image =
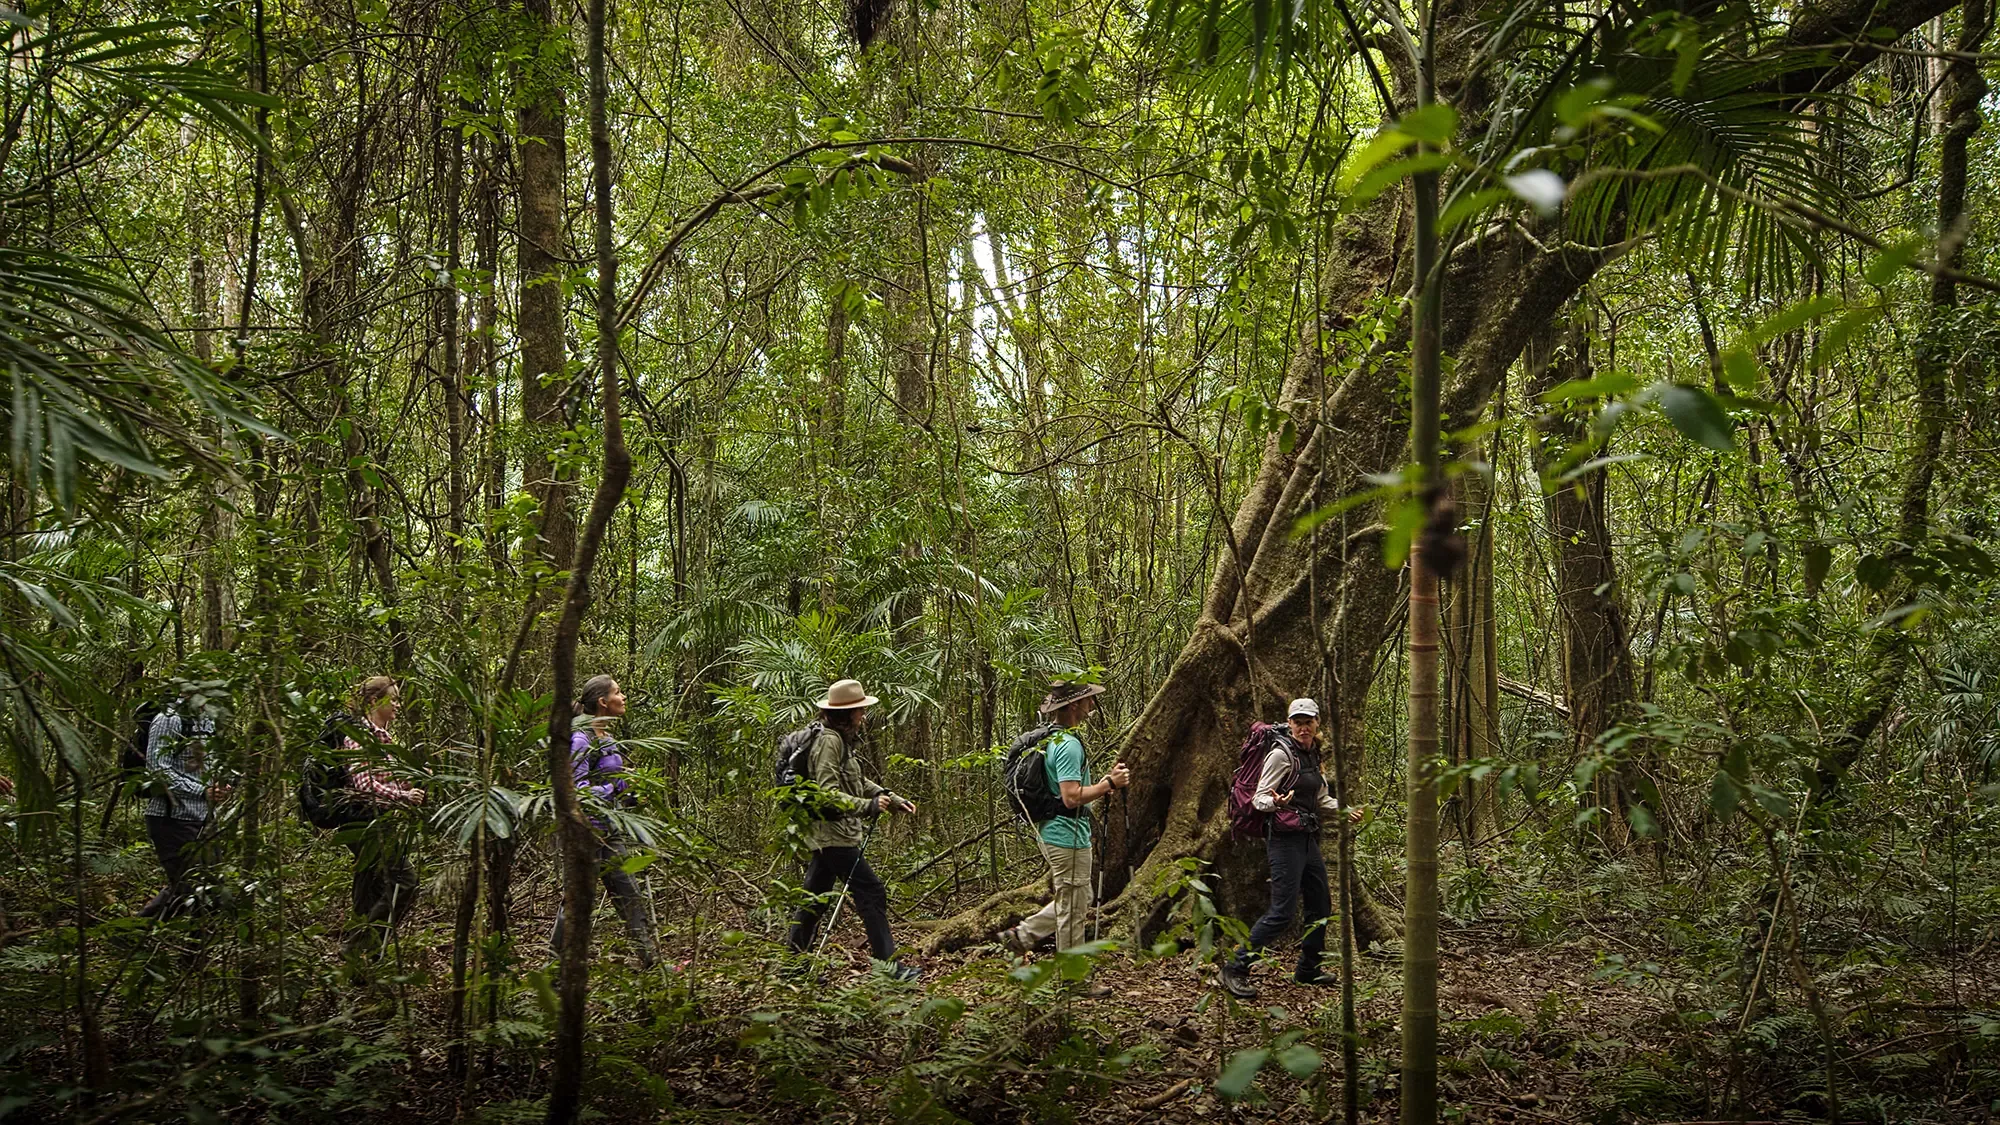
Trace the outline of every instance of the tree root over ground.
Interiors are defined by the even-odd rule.
[[[990,940],[999,932],[1039,909],[1046,900],[1047,879],[1039,879],[1028,884],[993,894],[966,910],[945,919],[918,923],[918,928],[929,932],[922,945],[922,951],[927,956],[958,950]]]

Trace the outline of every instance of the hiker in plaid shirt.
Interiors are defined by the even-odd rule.
[[[362,923],[350,931],[346,943],[350,951],[358,950],[367,938],[395,925],[416,902],[419,882],[394,824],[377,818],[362,831],[349,834],[346,843],[355,856],[352,894],[353,908]],[[422,806],[426,792],[395,778],[381,763],[394,739],[389,730],[399,710],[400,687],[390,676],[375,676],[363,681],[357,693],[356,708],[377,745],[365,746],[350,738],[344,740],[345,749],[356,755],[348,766],[353,800],[376,812]]]
[[[194,880],[202,863],[202,847],[212,820],[212,805],[227,798],[231,787],[207,782],[206,743],[217,733],[214,718],[204,710],[185,718],[171,706],[154,717],[147,736],[146,765],[155,785],[145,811],[146,829],[167,877],[167,885],[139,910],[139,916],[166,919],[198,908]]]

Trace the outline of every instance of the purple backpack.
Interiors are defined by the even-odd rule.
[[[1270,814],[1256,809],[1253,802],[1261,776],[1263,761],[1269,751],[1271,741],[1285,732],[1276,724],[1253,722],[1239,752],[1239,763],[1232,777],[1229,801],[1230,822],[1233,835],[1240,840],[1262,839],[1272,819],[1276,817],[1276,827],[1284,831],[1299,831],[1304,827],[1297,809],[1282,806]],[[1297,756],[1293,752],[1291,777],[1296,779],[1300,768]]]

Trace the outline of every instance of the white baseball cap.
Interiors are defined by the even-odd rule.
[[[1319,717],[1319,707],[1312,698],[1299,698],[1293,700],[1290,704],[1287,711],[1287,717],[1307,716],[1315,718]]]

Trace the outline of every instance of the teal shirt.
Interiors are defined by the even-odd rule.
[[[1047,773],[1052,788],[1059,799],[1063,780],[1089,784],[1088,763],[1084,745],[1074,733],[1064,730],[1051,736],[1046,751]],[[1053,846],[1074,849],[1088,849],[1091,845],[1091,824],[1088,815],[1056,817],[1041,824],[1040,837],[1042,841]]]

